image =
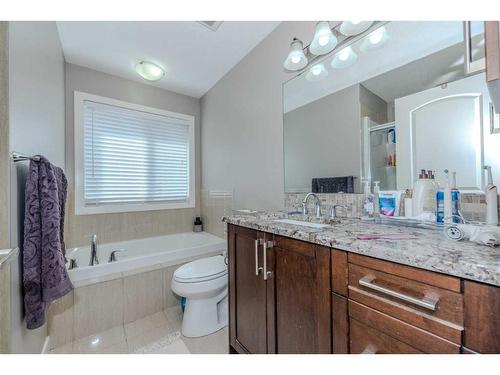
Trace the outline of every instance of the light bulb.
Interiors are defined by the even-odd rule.
[[[375,49],[380,47],[386,43],[389,37],[385,27],[382,26],[372,32],[363,38],[363,40],[360,46],[360,51],[364,52]]]
[[[319,81],[328,76],[328,72],[325,67],[322,63],[318,64],[317,64],[310,68],[308,72],[306,73],[305,77],[307,80],[312,82]]]
[[[326,21],[321,21],[317,23],[313,39],[309,47],[310,52],[315,55],[322,55],[328,53],[334,49],[337,43],[337,39],[333,33],[328,22]]]
[[[332,58],[331,64],[332,68],[338,69],[342,68],[346,68],[354,64],[357,60],[357,55],[351,47],[352,46],[347,46],[335,54],[333,60]]]
[[[161,79],[165,75],[165,71],[161,67],[154,63],[146,61],[141,61],[135,65],[135,69],[138,74],[143,78],[149,81],[157,81]]]
[[[308,64],[308,60],[304,53],[302,41],[296,38],[295,37],[290,45],[289,53],[283,64],[284,68],[290,71],[294,71],[302,69]]]
[[[352,36],[357,35],[367,30],[373,23],[373,21],[343,21],[339,28],[340,33],[341,33],[346,36]]]

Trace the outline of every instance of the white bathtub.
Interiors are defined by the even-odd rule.
[[[67,258],[76,260],[77,268],[68,271],[70,277],[75,286],[81,286],[104,281],[133,274],[184,263],[192,258],[214,255],[226,251],[227,245],[225,240],[205,232],[197,233],[191,232],[126,241],[103,244],[98,243],[97,250],[99,265],[89,266],[90,254],[90,245],[67,250]],[[116,262],[109,262],[110,253],[115,250],[121,250],[116,256]]]

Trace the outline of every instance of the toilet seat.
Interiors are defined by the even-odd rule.
[[[227,267],[224,261],[224,256],[215,256],[213,257],[199,259],[184,265],[177,269],[174,273],[174,280],[180,283],[196,283],[213,280],[219,278],[227,276]]]

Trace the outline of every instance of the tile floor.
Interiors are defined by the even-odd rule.
[[[213,334],[198,338],[188,338],[181,335],[182,314],[180,308],[173,307],[127,324],[110,329],[101,333],[92,335],[53,349],[48,354],[125,354],[129,353],[142,354],[228,354],[228,331],[227,327]]]

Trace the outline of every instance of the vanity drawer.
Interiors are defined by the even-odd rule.
[[[362,265],[349,263],[349,298],[379,311],[443,337],[460,345],[462,337],[464,316],[463,307],[463,295],[459,292],[460,282],[453,291],[455,281],[453,277],[449,285],[439,280],[432,285],[434,278],[426,278],[427,271],[415,270],[415,274],[408,273],[404,266],[390,264],[389,268],[385,263],[391,262],[377,261],[382,264],[369,264]],[[452,288],[442,288],[448,285]],[[373,268],[366,265],[373,265]]]
[[[350,353],[353,354],[423,354],[423,352],[405,343],[379,331],[355,319],[351,318],[350,321]]]
[[[351,323],[357,321],[377,331],[381,332],[392,339],[380,336],[379,342],[375,340],[372,336],[377,336],[373,331],[365,336],[362,334],[353,337],[353,328],[351,325],[351,350],[354,348],[363,352],[368,344],[380,345],[385,350],[392,350],[392,352],[405,353],[413,349],[424,353],[443,354],[460,354],[460,345],[454,343],[424,330],[416,327],[371,308],[350,300],[349,303],[349,315]]]

